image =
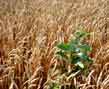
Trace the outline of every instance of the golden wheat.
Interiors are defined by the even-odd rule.
[[[91,37],[87,40],[91,45],[93,48],[93,54],[90,55],[94,58],[94,63],[89,67],[90,72],[88,76],[87,77],[81,74],[80,76],[76,77],[72,80],[63,74],[62,77],[61,85],[72,85],[76,86],[80,89],[109,89],[109,43],[108,45],[109,37],[108,38],[109,31],[107,27],[107,0],[0,0],[0,89],[48,89],[48,82],[54,80],[55,76],[61,72],[60,68],[58,68],[59,63],[56,58],[55,55],[55,46],[58,42],[62,41],[67,42],[70,36],[76,30],[74,29],[78,29],[78,26],[82,26],[86,29],[85,30],[92,33]],[[51,71],[50,69],[51,65],[53,65],[54,63],[54,67]],[[66,86],[63,88],[65,89],[73,89]],[[70,72],[70,67],[69,69],[67,64],[66,66]],[[74,76],[73,74],[71,77]]]

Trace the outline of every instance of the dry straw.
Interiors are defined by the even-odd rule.
[[[107,14],[107,0],[0,0],[0,89],[48,89],[48,84],[46,83],[53,80],[51,79],[61,72],[59,71],[58,67],[59,63],[56,60],[54,53],[55,53],[55,46],[58,42],[62,41],[67,42],[70,36],[75,30],[76,29],[78,29],[78,26],[83,26],[85,30],[92,33],[91,37],[87,40],[91,45],[93,48],[93,54],[90,55],[94,58],[94,63],[89,67],[90,72],[88,76],[87,77],[81,74],[80,76],[76,77],[71,81],[65,79],[69,79],[63,74],[61,84],[59,84],[63,86],[63,84],[67,85],[72,84],[80,89],[109,89],[109,41],[108,43],[109,39],[108,35],[109,33],[107,26]],[[55,64],[54,69],[49,72],[50,68],[52,64]],[[67,87],[63,89],[67,89],[68,87]]]

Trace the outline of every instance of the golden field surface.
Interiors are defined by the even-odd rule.
[[[0,0],[0,89],[109,89],[109,39],[108,18],[108,0]],[[63,87],[57,88],[49,88],[49,86],[48,82],[53,81],[51,80],[55,81],[55,76],[60,73],[60,71],[58,67],[59,63],[56,57],[55,56],[55,52],[56,48],[55,47],[57,43],[62,41],[66,42],[69,38],[80,25],[84,27],[85,31],[92,32],[91,38],[86,40],[89,42],[93,49],[92,58],[93,56],[93,62],[89,67],[90,73],[86,76],[82,74],[78,76],[74,76],[74,78],[73,79],[68,81],[63,79],[67,77],[62,75],[63,82],[62,80],[59,85]],[[53,65],[54,64],[53,70],[49,71],[52,64]],[[66,85],[67,83],[71,85],[67,86]],[[74,86],[69,86],[72,85]]]

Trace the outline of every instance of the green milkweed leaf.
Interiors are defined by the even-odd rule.
[[[81,31],[77,31],[76,33],[75,31],[75,35],[74,33],[75,37],[80,38],[84,36],[87,36],[91,34],[89,32]]]
[[[78,65],[81,69],[85,69],[83,68],[85,67],[83,63],[79,61],[79,62],[76,63],[76,65]]]
[[[71,49],[71,46],[69,44],[61,43],[56,46],[59,48],[59,49],[67,51]]]
[[[74,39],[72,38],[69,43],[71,45],[76,45],[80,42],[79,41],[78,39]]]
[[[83,44],[81,45],[80,46],[81,50],[88,51],[92,51],[92,48],[87,44]]]
[[[80,52],[82,53],[79,53],[77,54],[79,58],[80,57],[82,59],[87,61],[90,62],[92,61],[90,57],[89,57],[84,53]]]

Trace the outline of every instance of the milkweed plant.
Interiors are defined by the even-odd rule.
[[[81,71],[85,72],[83,71],[88,70],[87,68],[88,64],[92,63],[93,61],[91,57],[89,55],[90,52],[91,54],[92,48],[85,40],[85,38],[91,34],[92,33],[87,32],[83,30],[77,30],[77,31],[73,33],[68,42],[61,42],[56,45],[57,51],[56,50],[56,55],[58,56],[60,60],[62,60],[66,62],[66,64],[70,64],[74,66],[72,67],[73,73],[71,70],[69,74],[67,69],[68,76],[67,74],[68,78],[68,79],[72,78],[72,73],[74,78],[78,73],[82,72]],[[62,87],[60,83],[58,82],[60,81],[55,80],[55,82],[50,81],[49,86],[49,88],[47,89],[62,89],[58,87]],[[62,66],[62,68],[66,66],[62,65],[61,68]],[[59,80],[62,81],[60,80],[62,76],[61,75]]]
[[[74,65],[76,69],[77,67],[81,70],[85,69],[87,66],[86,64],[89,64],[93,62],[91,57],[87,54],[90,54],[88,53],[92,51],[92,48],[87,42],[86,43],[84,39],[88,36],[90,35],[90,33],[82,30],[77,30],[69,40],[67,43],[63,42],[61,42],[57,44],[58,51],[56,52],[56,56],[57,54],[60,58],[61,59],[69,63]]]

